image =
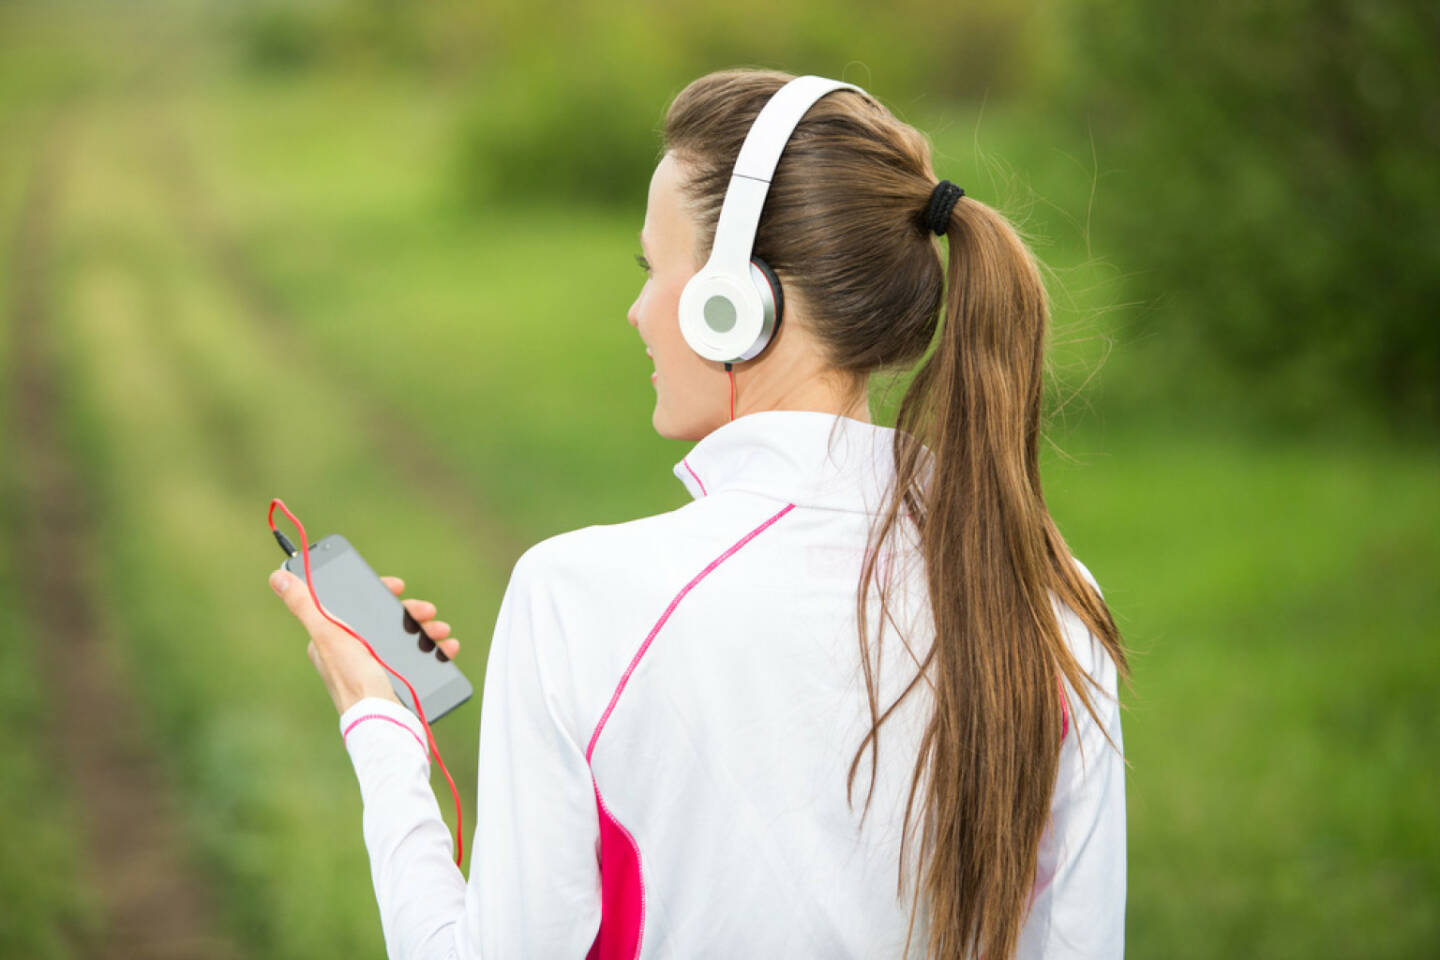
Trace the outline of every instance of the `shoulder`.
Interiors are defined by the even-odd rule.
[[[669,511],[614,524],[596,524],[552,535],[528,548],[514,564],[505,602],[525,611],[522,634],[507,641],[532,648],[555,686],[573,703],[575,720],[572,732],[580,743],[590,736],[590,724],[602,714],[615,685],[658,618],[700,565],[713,558],[715,541],[729,525],[735,506],[707,497]]]
[[[1103,644],[1073,609],[1056,599],[1055,606],[1062,635],[1081,670],[1087,675],[1102,695],[1097,707],[1104,711],[1117,695],[1118,683],[1118,671],[1113,659]],[[1086,581],[1092,586],[1103,601],[1103,592],[1097,580],[1088,567],[1072,555],[1072,561]]]
[[[672,510],[617,523],[595,524],[553,535],[531,546],[518,560],[511,578],[542,580],[561,589],[580,580],[586,584],[615,583],[639,589],[650,583],[668,587],[676,575],[695,563],[711,560],[718,543],[728,545],[737,535],[753,528],[756,520],[774,513],[773,499],[736,491],[697,499]]]
[[[1084,677],[1082,684],[1093,712],[1085,707],[1085,699],[1067,679],[1062,681],[1070,711],[1069,734],[1062,743],[1054,804],[1062,805],[1074,802],[1101,802],[1096,798],[1109,796],[1105,803],[1123,807],[1123,793],[1109,793],[1115,779],[1123,777],[1123,745],[1117,664],[1105,645],[1073,610],[1063,604],[1057,604],[1062,635]],[[1083,564],[1074,561],[1089,584],[1100,590],[1095,578]]]
[[[506,594],[529,604],[535,615],[572,640],[572,655],[582,658],[601,647],[625,648],[637,631],[642,638],[650,623],[701,566],[713,559],[718,546],[735,527],[737,507],[716,497],[693,501],[669,511],[618,523],[596,524],[552,535],[528,548],[514,564]]]
[[[1090,583],[1103,598],[1103,593],[1098,582],[1088,567],[1076,557],[1072,556],[1071,560],[1078,569],[1086,581]]]
[[[517,559],[511,579],[557,586],[579,579],[591,584],[597,580],[620,579],[633,580],[636,574],[653,567],[677,541],[704,526],[698,501],[673,510],[618,523],[596,524],[555,534],[532,545]]]

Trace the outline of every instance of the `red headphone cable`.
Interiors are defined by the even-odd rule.
[[[733,369],[732,362],[725,362],[725,369],[729,375],[730,387],[730,420],[734,421],[735,387],[735,379]]]
[[[457,868],[461,866],[463,856],[462,833],[462,808],[457,788],[442,758],[419,698],[408,680],[384,661],[363,637],[329,615],[320,603],[312,581],[308,541],[303,524],[293,515],[280,498],[272,498],[267,516],[270,528],[278,539],[284,537],[276,528],[273,518],[274,509],[278,506],[298,529],[301,541],[300,553],[304,564],[306,584],[317,609],[328,620],[362,643],[371,656],[387,671],[401,681],[409,692],[417,714],[425,731],[429,748],[440,768],[450,788],[456,811],[455,860]]]

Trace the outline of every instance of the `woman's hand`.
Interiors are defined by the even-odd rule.
[[[409,633],[420,633],[419,646],[423,653],[438,649],[437,658],[443,662],[458,655],[459,641],[453,638],[446,639],[451,627],[447,622],[435,618],[438,611],[433,603],[415,598],[408,598],[402,601],[408,615],[405,627]],[[381,575],[381,579],[397,597],[404,590],[404,582],[401,578]]]
[[[342,714],[359,699],[374,696],[400,703],[390,683],[390,676],[358,641],[328,620],[318,610],[303,579],[282,568],[273,572],[270,578],[271,586],[310,634],[307,654],[324,682],[338,712]],[[454,638],[445,639],[451,627],[443,621],[435,620],[436,608],[431,602],[411,598],[403,601],[407,616],[407,629],[412,621],[418,629],[422,651],[438,648],[437,656],[443,659],[458,655],[459,643]],[[380,577],[397,597],[404,588],[403,580],[397,577]]]

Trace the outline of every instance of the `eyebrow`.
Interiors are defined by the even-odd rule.
[[[645,244],[643,236],[643,228],[639,231],[637,231],[637,235],[639,239],[641,247],[643,252],[645,248]]]

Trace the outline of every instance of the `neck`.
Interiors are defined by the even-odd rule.
[[[771,375],[772,371],[761,365],[747,370],[743,364],[734,368],[736,397],[735,402],[735,417],[765,410],[796,410],[828,412],[865,422],[871,422],[868,405],[868,394],[863,384],[843,383],[832,373],[814,369],[799,375],[792,371],[782,378]]]

